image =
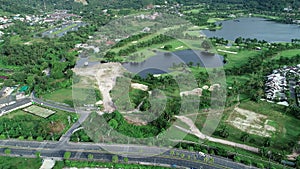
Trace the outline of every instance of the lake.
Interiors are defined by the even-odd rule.
[[[174,64],[178,65],[178,64],[182,63],[187,65],[191,62],[192,64],[196,66],[198,65],[204,67],[211,68],[220,67],[224,65],[222,56],[214,54],[207,54],[207,53],[196,50],[183,50],[181,51],[177,51],[172,53],[158,52],[157,51],[156,55],[142,62],[138,63],[124,63],[123,66],[129,71],[133,73],[139,74],[142,78],[143,77],[147,76],[147,74],[160,74],[167,73],[171,71],[169,68],[173,67]]]
[[[217,24],[222,23],[224,27],[220,30],[214,31],[205,30],[201,31],[208,37],[222,37],[225,39],[234,41],[237,37],[249,38],[253,39],[255,38],[259,40],[265,40],[269,42],[291,42],[291,39],[300,38],[300,26],[295,24],[284,24],[271,21],[262,18],[252,17],[248,17],[246,18],[240,18],[233,20],[229,20],[225,21],[217,22]]]

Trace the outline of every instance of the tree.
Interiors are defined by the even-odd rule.
[[[118,163],[119,160],[117,155],[113,155],[115,156],[112,156],[112,162],[114,163]]]
[[[36,158],[40,158],[41,156],[41,152],[36,151],[38,152],[35,153],[36,157]]]
[[[6,155],[10,155],[11,153],[11,149],[8,148],[4,150],[4,152]]]
[[[205,49],[207,51],[212,48],[212,45],[210,41],[208,40],[204,40],[201,45],[201,47]]]
[[[125,163],[128,163],[129,160],[128,157],[124,157],[124,159],[123,159]]]
[[[71,156],[71,152],[65,152],[64,155],[64,159],[68,160],[68,158],[69,160]]]
[[[235,163],[236,162],[240,162],[241,160],[239,156],[235,155],[234,158]]]
[[[246,142],[248,140],[249,136],[249,134],[247,133],[243,133],[241,137],[241,141]]]
[[[296,161],[296,168],[299,169],[300,169],[300,156],[297,156]]]
[[[92,160],[94,158],[93,154],[89,154],[88,157],[89,160]]]
[[[118,123],[115,119],[111,119],[109,122],[109,125],[114,129],[116,129],[118,127]]]

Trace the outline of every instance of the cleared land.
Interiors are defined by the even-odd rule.
[[[117,77],[123,76],[123,72],[125,72],[125,70],[120,63],[104,63],[106,64],[101,64],[94,66],[86,68],[78,68],[73,71],[77,74],[75,75],[86,77],[90,79],[92,84],[93,83],[97,85],[103,97],[103,101],[104,111],[107,112],[112,112],[116,110],[116,108],[114,104],[110,95],[110,91],[112,90],[115,85]],[[84,84],[82,85],[86,85],[88,84]],[[80,87],[80,84],[76,84],[79,85]]]
[[[267,116],[259,114],[255,112],[243,109],[236,107],[228,120],[229,123],[240,130],[248,133],[258,135],[264,137],[271,137],[276,131],[275,125],[276,123],[270,120],[268,120]],[[275,123],[273,126],[272,122]]]

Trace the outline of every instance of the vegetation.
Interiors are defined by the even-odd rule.
[[[0,156],[0,168],[4,168],[3,169],[7,168],[22,169],[26,169],[39,168],[42,164],[42,160],[39,158],[30,158],[12,157]]]
[[[22,138],[30,140],[35,139],[38,141],[47,140],[59,140],[60,136],[77,120],[77,115],[64,112],[58,110],[55,114],[45,119],[28,113],[21,111],[23,110],[18,110],[7,115],[0,117],[0,135],[7,139],[12,138],[18,138],[22,137]],[[69,115],[72,123],[69,124],[68,119]]]
[[[54,167],[54,169],[61,169],[65,167],[75,167],[82,168],[87,167],[96,168],[94,167],[103,168],[124,168],[141,169],[165,169],[168,167],[153,166],[149,166],[137,164],[133,164],[115,163],[107,162],[89,161],[74,161],[70,160],[66,162],[57,161]]]

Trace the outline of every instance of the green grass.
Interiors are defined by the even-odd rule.
[[[0,168],[3,169],[37,169],[42,165],[42,160],[40,159],[34,158],[30,158],[12,157],[0,156]]]
[[[123,158],[118,158],[118,163],[107,162],[93,161],[87,162],[89,161],[77,161],[69,160],[66,163],[62,161],[57,161],[56,164],[53,169],[62,169],[66,167],[80,167],[78,168],[87,167],[95,168],[93,167],[104,168],[116,168],[141,169],[166,169],[169,167],[153,166],[149,166],[138,164],[125,164]]]
[[[276,16],[272,16],[260,14],[253,14],[252,16],[256,17],[260,17],[268,19],[272,19],[277,20],[275,19],[280,19],[280,17]]]
[[[72,102],[73,102],[72,92],[72,88],[63,88],[65,89],[60,89],[44,95],[42,97],[47,100],[50,100],[63,103],[70,104]]]
[[[209,18],[207,22],[208,23],[214,23],[219,21],[223,21],[225,19],[219,18]]]
[[[219,49],[226,50],[234,52],[238,52],[238,54],[231,54],[217,51],[221,55],[227,55],[227,62],[224,66],[225,69],[229,69],[235,67],[241,67],[243,65],[248,63],[248,59],[252,56],[254,56],[259,53],[259,51],[251,50],[246,50],[238,51],[235,49],[231,49],[217,48]]]
[[[275,59],[280,59],[281,56],[288,58],[290,58],[296,56],[298,54],[300,54],[300,53],[299,49],[295,49],[291,50],[286,50],[279,53],[272,58]]]

